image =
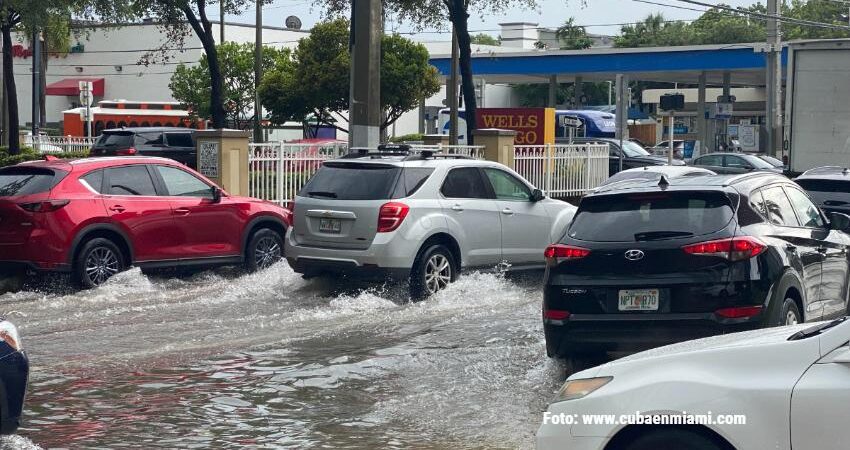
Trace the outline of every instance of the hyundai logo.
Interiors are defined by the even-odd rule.
[[[641,250],[636,249],[632,249],[625,252],[625,257],[627,260],[634,261],[638,261],[643,259],[645,255],[645,253]]]

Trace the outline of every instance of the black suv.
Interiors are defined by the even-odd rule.
[[[104,130],[90,151],[90,156],[130,156],[135,155],[165,157],[179,162],[192,168],[196,168],[197,155],[194,138],[194,129],[174,127],[143,127],[141,128],[125,128]]]
[[[783,176],[767,173],[756,173],[734,176],[713,175],[618,183],[584,197],[571,224],[560,242],[547,248],[543,311],[547,353],[551,356],[581,359],[608,351],[635,351],[684,340],[737,331],[838,317],[847,314],[848,280],[849,216],[833,212],[826,217],[799,186]]]
[[[611,138],[594,138],[574,138],[572,142],[578,144],[597,143],[609,145],[609,175],[613,175],[620,171],[620,159],[622,156],[622,169],[624,170],[641,167],[650,166],[667,165],[669,159],[665,156],[659,156],[653,155],[638,143],[626,139],[621,150],[619,139]],[[686,165],[683,161],[673,159],[673,166],[682,166]],[[568,141],[559,139],[558,144],[566,143]]]
[[[833,212],[850,213],[850,169],[830,166],[811,169],[805,172],[795,180],[798,184],[806,190],[812,198],[823,210]]]

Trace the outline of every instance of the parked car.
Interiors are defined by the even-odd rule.
[[[850,170],[842,167],[828,166],[808,170],[794,180],[805,189],[816,203],[824,210],[850,214]]]
[[[498,163],[471,159],[457,155],[411,154],[405,145],[398,151],[362,152],[325,163],[295,197],[293,212],[293,225],[287,234],[285,254],[294,271],[310,276],[325,274],[345,274],[409,280],[412,296],[418,298],[437,292],[456,279],[460,271],[475,268],[492,268],[502,265],[513,270],[544,267],[545,263],[541,251],[558,237],[573,215],[575,207],[565,202],[550,199],[512,170]]]
[[[175,127],[136,127],[104,130],[90,151],[90,156],[150,156],[167,158],[177,161],[194,169],[197,164],[197,153],[194,138],[195,130],[191,129]]]
[[[831,322],[744,332],[686,342],[641,353],[572,375],[565,383],[551,404],[537,433],[537,449],[618,450],[691,449],[709,450],[762,449],[790,450],[794,449],[845,450],[850,437],[845,417],[850,399],[850,346],[850,321],[843,317]],[[575,418],[573,425],[552,421],[552,417]]]
[[[289,211],[274,204],[256,199],[229,195],[209,180],[192,170],[169,159],[146,157],[90,158],[74,160],[60,160],[52,159],[0,168],[0,264],[23,266],[34,271],[67,271],[83,287],[95,287],[131,265],[147,268],[200,265],[244,264],[250,270],[266,268],[282,257],[283,237],[291,218]]]
[[[21,345],[21,340],[17,329],[14,324],[0,317],[0,434],[11,434],[15,432],[21,423],[29,372],[29,360]]]
[[[653,154],[658,156],[662,156],[666,157],[669,151],[669,140],[665,140],[658,143],[653,147],[649,151]],[[674,159],[679,160],[684,160],[685,140],[673,140],[673,145]]]
[[[765,161],[771,165],[775,168],[781,169],[784,171],[786,168],[786,164],[781,160],[777,158],[764,154],[756,154],[757,157]]]
[[[602,183],[599,187],[607,186],[615,183],[619,183],[627,181],[632,182],[643,182],[647,180],[652,180],[659,181],[662,176],[669,180],[673,178],[703,175],[715,175],[715,173],[709,170],[701,168],[688,166],[646,166],[641,168],[627,169],[612,176]]]
[[[613,138],[575,138],[572,142],[581,144],[586,143],[607,143],[609,146],[609,175],[613,175],[620,171],[620,159],[622,156],[622,166],[623,170],[647,166],[654,166],[667,165],[668,161],[667,157],[653,155],[640,145],[632,141],[624,140],[622,150],[620,147],[620,140]],[[673,160],[673,166],[682,166],[686,164],[680,160]]]
[[[710,153],[694,159],[691,165],[695,167],[699,167],[711,170],[719,174],[739,174],[756,171],[763,171],[781,174],[785,171],[782,167],[776,167],[771,163],[755,155],[739,153]]]
[[[608,351],[631,352],[683,340],[757,328],[820,320],[847,315],[850,236],[844,233],[850,226],[850,217],[839,213],[823,214],[799,186],[784,177],[769,173],[755,173],[736,176],[700,176],[674,179],[666,183],[650,181],[625,187],[610,186],[584,197],[564,238],[547,249],[548,268],[545,275],[543,311],[547,353],[551,356],[570,359],[580,365],[581,361]]]

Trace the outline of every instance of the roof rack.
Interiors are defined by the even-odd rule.
[[[465,155],[455,154],[436,153],[431,150],[423,150],[418,154],[410,155],[404,159],[407,161],[435,159],[441,158],[444,159],[455,159],[460,160],[473,159],[470,157]]]

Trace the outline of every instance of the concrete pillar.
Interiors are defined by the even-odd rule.
[[[197,159],[197,170],[232,195],[249,195],[249,138],[252,132],[235,130],[198,130],[195,135],[196,139]]]
[[[478,129],[473,132],[476,145],[484,145],[484,158],[489,161],[494,161],[505,165],[510,168],[514,168],[514,143],[517,132],[512,130],[494,129]]]
[[[557,75],[550,75],[549,79],[548,92],[548,101],[547,106],[554,109],[557,105],[557,96],[558,86]]]
[[[708,135],[706,113],[706,84],[707,76],[705,72],[702,72],[699,77],[698,88],[697,122],[698,135],[698,139],[700,142],[700,151],[703,153],[707,153],[709,148],[708,145]]]
[[[382,112],[380,104],[380,72],[382,25],[382,4],[380,0],[353,0],[352,5],[352,30],[350,43],[352,56],[349,111],[350,115],[349,140],[350,148],[362,147],[376,148],[380,140],[380,126],[382,118]]]
[[[574,87],[575,103],[575,109],[579,110],[583,108],[583,104],[582,100],[583,94],[583,77],[577,76],[575,79]]]

